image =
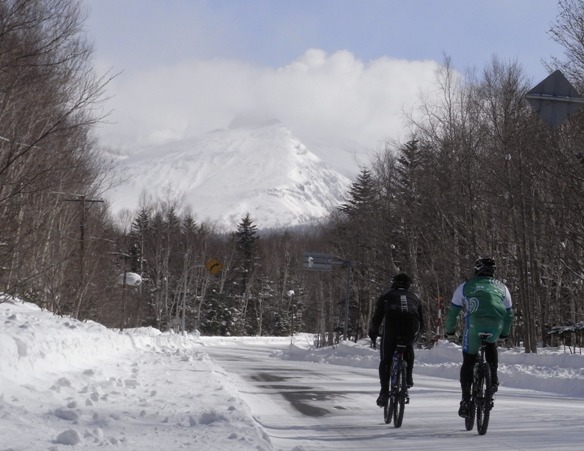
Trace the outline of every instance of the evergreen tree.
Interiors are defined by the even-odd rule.
[[[259,245],[260,243],[257,229],[248,212],[238,226],[237,230],[234,234],[236,250],[236,272],[235,276],[239,287],[239,311],[241,312],[243,324],[248,333],[256,334],[258,329],[257,318],[254,313],[254,309],[250,307],[250,303],[258,303],[256,290],[254,285],[259,276],[260,264]]]
[[[248,212],[239,224],[235,233],[235,239],[239,276],[241,291],[242,295],[250,290],[254,272],[259,262],[259,238],[257,229]]]
[[[362,168],[355,182],[351,186],[348,193],[348,198],[346,202],[340,206],[340,210],[345,213],[350,217],[367,216],[371,216],[371,212],[377,207],[379,193],[378,186],[370,170],[366,168]]]

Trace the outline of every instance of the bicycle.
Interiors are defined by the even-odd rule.
[[[390,424],[393,418],[394,427],[399,428],[402,424],[404,415],[405,405],[409,403],[409,397],[407,383],[407,363],[404,358],[404,354],[407,346],[403,344],[398,343],[392,357],[392,366],[390,376],[390,390],[388,400],[384,406],[384,420],[386,424]]]
[[[473,369],[473,381],[468,413],[465,419],[465,426],[467,431],[473,430],[475,418],[476,415],[477,431],[479,435],[485,435],[487,431],[490,417],[490,413],[494,405],[494,388],[492,384],[492,376],[490,364],[485,359],[485,352],[488,338],[493,335],[490,333],[478,333],[481,340],[479,355]]]

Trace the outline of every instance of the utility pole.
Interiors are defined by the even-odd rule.
[[[346,291],[345,298],[344,321],[344,340],[348,340],[348,333],[349,311],[349,302],[351,286],[352,268],[352,262],[349,260],[343,260],[342,264],[347,266],[347,272]],[[357,331],[354,332],[357,334]]]
[[[86,218],[86,203],[92,203],[105,202],[101,199],[88,199],[86,195],[80,194],[76,194],[74,198],[65,198],[64,201],[75,202],[79,202],[81,209],[79,228],[80,228],[79,253],[79,287],[77,303],[75,307],[74,316],[77,319],[82,300],[82,292],[84,284],[84,271],[85,238]]]

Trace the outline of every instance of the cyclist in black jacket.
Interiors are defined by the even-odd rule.
[[[378,299],[369,330],[369,336],[374,344],[379,334],[379,330],[383,322],[380,352],[379,375],[381,387],[380,394],[377,400],[377,405],[381,407],[385,405],[389,396],[389,376],[391,369],[392,357],[397,344],[397,337],[402,337],[407,347],[404,357],[407,363],[407,387],[413,386],[414,344],[423,330],[424,324],[422,304],[418,296],[409,290],[412,281],[408,275],[403,272],[393,277],[390,290],[384,294]]]

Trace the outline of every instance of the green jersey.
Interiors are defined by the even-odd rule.
[[[477,276],[458,286],[453,295],[446,319],[445,328],[447,332],[454,332],[456,328],[456,320],[461,309],[465,308],[465,327],[463,339],[463,350],[472,354],[477,353],[480,342],[477,335],[481,332],[488,332],[493,334],[488,341],[495,342],[501,334],[508,337],[512,323],[513,317],[511,296],[507,287],[500,281],[488,276]]]

